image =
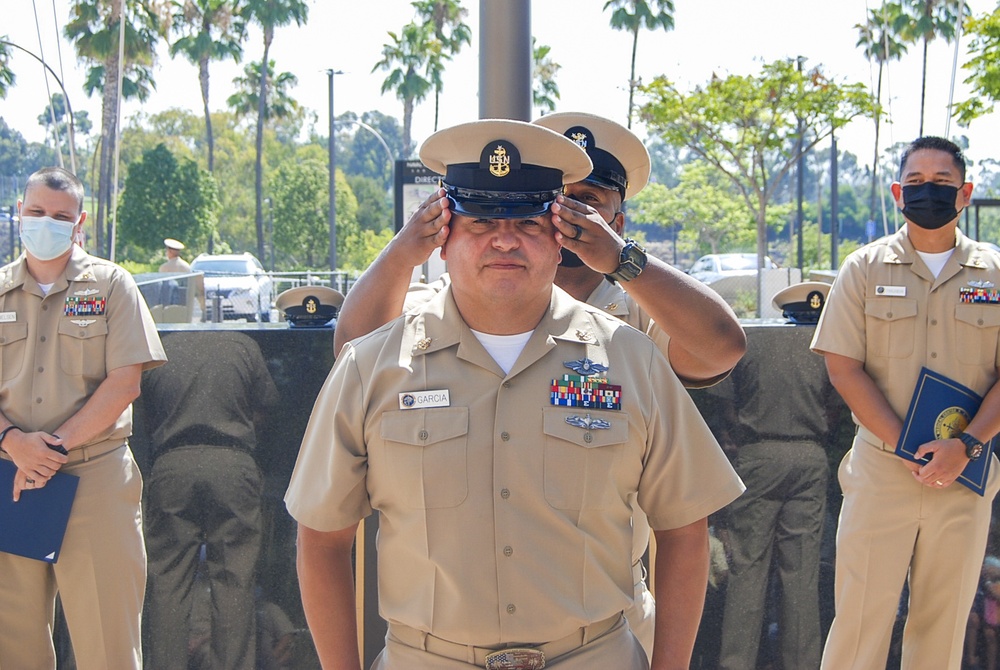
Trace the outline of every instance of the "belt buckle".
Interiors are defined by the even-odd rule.
[[[529,648],[508,648],[488,654],[485,658],[485,670],[542,670],[545,666],[545,656],[541,650]]]

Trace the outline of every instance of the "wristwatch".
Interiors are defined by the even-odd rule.
[[[623,282],[627,282],[636,278],[643,270],[647,262],[647,256],[645,250],[638,243],[631,239],[626,238],[626,244],[622,249],[620,255],[620,263],[618,267],[614,272],[605,275],[609,280]]]
[[[960,432],[956,437],[962,441],[966,447],[966,456],[971,460],[978,460],[982,455],[985,447],[984,443],[968,433]]]

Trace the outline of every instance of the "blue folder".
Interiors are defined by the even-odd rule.
[[[50,563],[57,562],[79,480],[77,476],[64,473],[56,473],[43,488],[22,490],[19,501],[15,503],[12,498],[14,477],[17,469],[13,462],[0,458],[0,551]]]
[[[915,454],[920,446],[933,440],[951,438],[963,431],[979,409],[982,398],[972,390],[940,374],[922,367],[904,423],[899,443],[895,450],[896,454],[910,461],[921,463],[929,463],[929,458],[916,459]],[[994,443],[992,439],[985,446],[982,456],[976,460],[970,461],[956,481],[983,497],[988,478]]]

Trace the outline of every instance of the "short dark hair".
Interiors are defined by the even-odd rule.
[[[28,177],[22,199],[26,201],[26,195],[29,188],[35,185],[40,185],[55,191],[67,192],[73,195],[77,201],[78,205],[77,216],[83,212],[84,192],[84,186],[81,180],[71,172],[62,168],[53,166],[40,169]]]
[[[966,181],[966,158],[961,148],[954,143],[944,138],[933,136],[923,136],[910,143],[903,154],[900,163],[899,178],[902,178],[906,163],[913,152],[921,150],[935,150],[944,152],[949,154],[960,174],[962,181]]]

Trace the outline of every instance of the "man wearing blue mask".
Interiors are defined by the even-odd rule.
[[[166,361],[150,312],[129,273],[112,263],[89,255],[72,242],[85,221],[83,185],[75,175],[54,166],[31,174],[18,207],[23,255],[0,270],[0,457],[17,465],[12,491],[0,495],[12,495],[15,502],[38,493],[58,471],[72,474],[80,478],[57,563],[0,553],[0,668],[55,669],[55,657],[51,635],[56,594],[61,598],[79,669],[141,668],[140,617],[146,575],[140,511],[141,477],[126,440],[131,432],[131,403],[139,394],[141,373]]]
[[[899,231],[848,255],[831,290],[812,343],[813,350],[824,355],[830,379],[852,411],[858,427],[853,446],[840,465],[839,476],[844,496],[837,537],[835,612],[821,667],[833,670],[885,667],[893,625],[904,582],[908,581],[910,595],[902,649],[902,668],[959,668],[969,612],[975,596],[990,523],[992,502],[1000,485],[995,460],[982,497],[955,481],[972,459],[987,458],[982,446],[1000,431],[1000,278],[1000,256],[958,231],[959,212],[969,204],[973,185],[967,182],[965,158],[958,146],[942,138],[924,137],[912,142],[902,156],[899,180],[891,190],[907,224]],[[916,457],[934,456],[928,463],[913,463],[894,454],[922,366],[946,376],[984,397],[981,407],[958,435],[935,431],[938,438],[919,446]]]

